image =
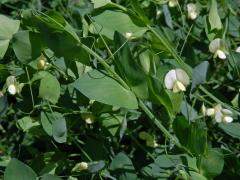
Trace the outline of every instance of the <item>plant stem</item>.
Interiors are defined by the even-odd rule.
[[[128,86],[116,72],[107,64],[105,60],[96,53],[91,49],[85,45],[83,44],[81,44],[81,47],[85,50],[90,54],[96,58],[103,66],[120,84],[124,86],[124,88],[128,89],[129,90],[130,88]]]
[[[146,114],[149,118],[163,133],[166,137],[173,141],[177,147],[182,148],[183,148],[177,139],[168,132],[168,131],[160,122],[146,106],[140,99],[139,101],[139,106]],[[82,48],[86,50],[86,51],[97,59],[111,75],[115,77],[125,88],[130,89],[128,86],[116,72],[112,70],[110,66],[106,63],[104,59],[102,58],[96,53],[94,51],[83,44],[81,44]]]
[[[153,123],[162,131],[164,135],[172,141],[173,141],[176,146],[180,148],[182,148],[182,147],[178,140],[168,132],[168,131],[161,123],[154,115],[146,106],[140,99],[139,101],[139,105],[141,108],[146,114]]]

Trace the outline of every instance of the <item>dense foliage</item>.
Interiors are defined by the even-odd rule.
[[[218,179],[240,179],[240,131],[239,110],[240,102],[239,95],[240,79],[240,43],[240,0],[201,0],[195,1],[183,0],[33,0],[0,0],[0,161],[0,179],[11,180],[107,179],[133,180],[138,179],[191,179],[195,180]]]

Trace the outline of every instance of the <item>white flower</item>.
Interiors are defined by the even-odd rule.
[[[219,38],[214,39],[210,44],[209,47],[209,51],[214,54],[214,58],[218,57],[218,58],[222,59],[226,59],[226,56],[228,53],[226,49],[225,44],[223,40]]]
[[[240,46],[236,48],[238,49],[234,50],[238,53],[240,53]]]
[[[74,172],[76,172],[86,170],[88,169],[88,163],[84,162],[79,162],[81,163],[77,163],[72,170]]]
[[[170,8],[171,7],[174,7],[178,5],[178,0],[169,0],[168,4]]]
[[[79,170],[84,170],[88,169],[88,163],[84,162],[80,162],[82,163],[79,163]]]
[[[126,31],[125,36],[127,39],[131,39],[133,34],[132,32],[127,32]]]
[[[186,91],[186,87],[190,82],[189,77],[185,71],[181,69],[171,69],[166,75],[164,81],[166,88],[173,91],[175,93],[182,91]]]
[[[11,95],[15,95],[17,92],[17,88],[14,84],[10,84],[8,87],[8,91]]]
[[[233,121],[232,114],[233,114],[230,110],[222,108],[223,107],[219,104],[217,105],[213,108],[209,108],[206,110],[206,114],[205,115],[214,117],[215,121],[218,123],[231,123]]]
[[[82,115],[81,115],[83,119],[84,119],[86,124],[93,124],[95,122],[95,118],[93,114],[91,113],[82,113]]]
[[[193,20],[197,18],[198,14],[197,8],[196,4],[191,3],[187,4],[187,6],[188,18]]]
[[[14,94],[18,93],[17,82],[15,76],[10,76],[6,79],[7,91],[12,95],[16,95]]]

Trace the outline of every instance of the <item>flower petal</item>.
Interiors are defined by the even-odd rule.
[[[216,113],[215,111],[215,120],[217,123],[221,123],[222,122],[223,114],[222,115],[221,111],[217,111]]]
[[[227,109],[222,109],[222,113],[225,115],[230,115],[231,116],[233,114],[232,111],[231,111]]]
[[[213,116],[215,113],[215,109],[213,108],[208,108],[206,111],[206,115],[209,116]]]
[[[173,70],[170,70],[165,76],[164,83],[167,89],[173,89],[173,87],[175,83],[176,79],[177,80],[176,76],[176,72],[174,68]]]
[[[209,46],[209,50],[211,53],[215,53],[220,47],[221,45],[221,41],[223,41],[219,38],[216,38],[218,39],[214,39],[213,42],[212,40]]]
[[[17,89],[15,85],[14,84],[10,84],[8,87],[8,91],[11,95],[15,95],[17,93]]]
[[[177,80],[181,82],[183,85],[187,86],[190,82],[190,81],[189,77],[185,71],[181,69],[177,69],[175,70],[176,72],[176,76]]]
[[[231,123],[233,120],[234,119],[230,116],[226,116],[223,118],[223,122],[227,123]]]
[[[222,50],[218,49],[216,52],[217,56],[221,59],[226,59],[226,55]]]
[[[238,53],[240,53],[240,46],[236,48],[238,49],[234,50]]]

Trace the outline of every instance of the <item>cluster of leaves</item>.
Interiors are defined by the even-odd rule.
[[[0,2],[0,60],[0,84],[1,88],[0,101],[0,176],[7,180],[54,179],[120,179],[124,180],[133,179],[224,179],[228,178],[237,179],[240,175],[240,125],[239,120],[240,54],[234,51],[240,44],[240,5],[238,1],[216,0],[200,0],[195,2],[200,12],[196,20],[187,19],[187,1],[179,0],[176,7],[169,7],[167,0],[111,0],[56,0],[52,1],[36,0],[30,2],[23,0],[5,0]],[[182,68],[192,80],[185,92],[174,93],[165,87],[164,78],[168,70]],[[201,109],[203,102],[208,108],[220,104],[234,113],[234,122],[229,124],[221,123],[217,124],[209,117],[202,116]],[[214,57],[208,50],[210,42],[218,37],[224,40],[228,49],[227,59],[223,60]],[[18,93],[14,94],[9,93],[6,80],[10,75],[16,77]]]

